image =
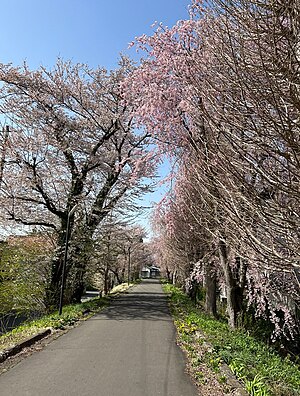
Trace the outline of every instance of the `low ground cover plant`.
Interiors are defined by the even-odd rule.
[[[0,336],[0,353],[5,350],[13,346],[31,336],[36,334],[45,329],[50,328],[54,330],[63,330],[73,325],[80,320],[87,319],[107,306],[112,298],[120,293],[126,292],[131,286],[140,282],[140,280],[138,279],[129,284],[125,283],[115,286],[108,295],[101,297],[96,297],[80,303],[67,305],[63,307],[62,315],[59,315],[57,311],[53,312],[53,313],[34,320],[29,320],[10,331]]]
[[[61,315],[56,312],[42,317],[38,319],[26,322],[11,331],[4,334],[0,337],[0,352],[35,334],[44,329],[51,328],[55,330],[64,329],[68,326],[74,325],[78,320],[89,317],[109,304],[109,297],[104,297],[102,298],[95,298],[79,304],[74,304],[65,306]]]
[[[81,303],[67,305],[63,307],[62,315],[59,315],[57,311],[53,313],[34,320],[29,320],[12,330],[0,336],[0,353],[6,349],[43,330],[49,328],[56,330],[64,329],[75,324],[77,321],[88,318],[108,305],[111,297],[115,296],[125,291],[134,284],[140,281],[136,281],[130,284],[124,283],[113,288],[107,296],[93,298]]]
[[[200,359],[216,372],[220,372],[221,364],[226,363],[250,395],[261,396],[295,396],[300,394],[300,373],[299,366],[291,361],[288,356],[284,359],[273,349],[242,330],[231,330],[227,324],[206,314],[190,300],[184,292],[172,285],[166,284],[163,289],[169,294],[171,310],[174,317],[179,336],[186,349],[197,349],[195,344],[206,344],[206,352],[200,358],[194,355],[193,359]],[[219,379],[225,381],[225,378],[221,375]]]

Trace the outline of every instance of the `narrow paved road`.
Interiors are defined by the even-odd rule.
[[[168,311],[166,298],[158,281],[152,280],[145,280],[139,285],[132,288],[128,294],[124,294],[113,302],[110,307],[51,343],[40,352],[35,353],[21,362],[13,368],[0,376],[0,396],[72,396],[76,395],[87,396],[196,396],[198,392],[185,372],[185,363],[183,354],[175,343],[175,329]]]

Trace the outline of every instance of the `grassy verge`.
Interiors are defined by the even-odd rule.
[[[96,298],[80,304],[76,304],[65,306],[63,309],[62,315],[58,315],[56,312],[50,315],[44,316],[38,319],[24,323],[16,328],[0,336],[0,352],[14,345],[46,328],[59,329],[65,329],[66,327],[74,325],[78,320],[92,316],[96,312],[97,312],[108,304],[109,300],[108,298]]]
[[[207,315],[195,306],[187,296],[179,289],[171,285],[165,284],[164,289],[170,296],[171,311],[174,317],[180,340],[192,360],[190,365],[195,366],[194,374],[199,384],[203,379],[203,373],[197,370],[197,366],[204,363],[215,372],[219,374],[218,381],[226,383],[227,379],[220,369],[222,363],[226,363],[250,395],[261,396],[295,396],[300,394],[300,374],[299,367],[287,358],[283,359],[273,350],[269,347],[243,332],[238,330],[232,331],[227,325]]]
[[[42,317],[38,319],[26,322],[14,329],[0,336],[0,352],[9,348],[29,337],[36,334],[44,329],[51,328],[55,330],[64,329],[75,324],[78,320],[87,319],[109,304],[109,295],[108,297],[96,298],[86,301],[80,304],[74,304],[63,307],[62,315],[58,315],[58,312],[53,313]],[[121,284],[112,289],[110,293],[113,296],[123,292],[133,285]]]

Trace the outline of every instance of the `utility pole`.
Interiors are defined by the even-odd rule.
[[[130,277],[131,273],[130,275],[131,269],[131,243],[128,247],[128,285],[130,284],[130,280],[131,276]]]

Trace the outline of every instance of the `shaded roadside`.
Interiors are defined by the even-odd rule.
[[[158,395],[169,396],[192,396],[197,395],[197,391],[185,371],[185,359],[183,354],[176,344],[176,334],[172,319],[168,311],[167,300],[158,281],[146,280],[134,287],[126,294],[121,295],[113,301],[110,306],[81,325],[54,341],[40,352],[34,354],[0,377],[0,386],[2,394],[27,395],[95,395],[115,396],[122,395],[139,396],[143,395],[154,396]]]

